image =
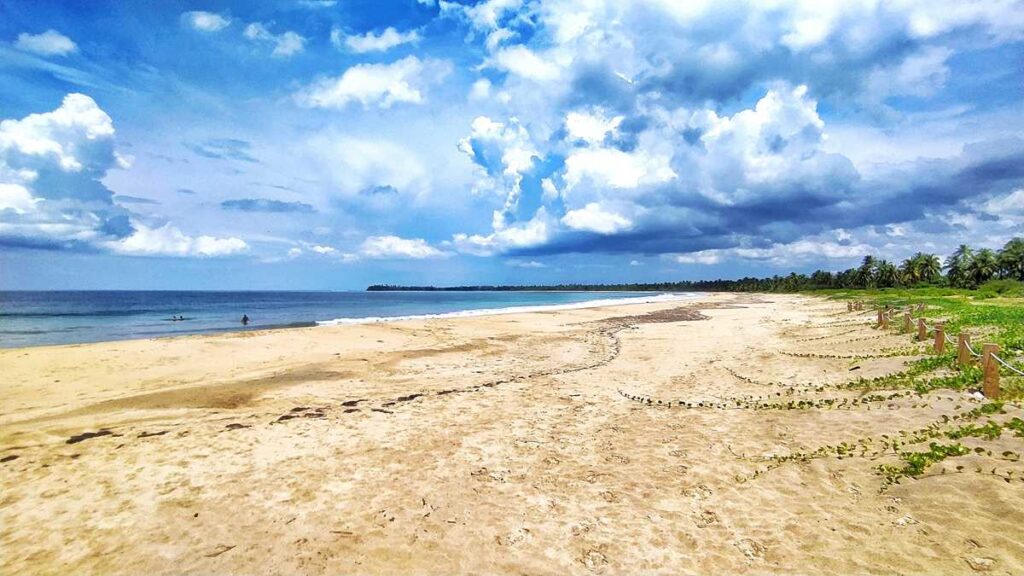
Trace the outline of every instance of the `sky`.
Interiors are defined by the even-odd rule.
[[[517,0],[228,0],[160,2],[0,0],[0,289],[361,289],[371,283],[432,285],[667,281],[846,269],[869,253],[896,261],[918,251],[948,254],[959,244],[995,248],[1024,232],[1024,1],[868,0],[837,1]]]

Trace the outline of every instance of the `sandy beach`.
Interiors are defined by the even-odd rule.
[[[848,313],[843,303],[802,296],[712,294],[689,301],[503,315],[168,338],[0,351],[0,572],[7,574],[295,574],[380,573],[945,574],[1024,573],[1024,484],[976,473],[937,473],[883,489],[876,465],[894,461],[888,455],[771,460],[825,446],[916,430],[981,404],[962,392],[938,391],[924,396],[893,394],[867,399],[842,383],[899,371],[912,356],[890,354],[913,345],[909,338],[871,329],[872,312]],[[783,409],[776,403],[835,400],[810,409]],[[1021,439],[1006,434],[994,445],[1021,452]],[[956,463],[974,466],[972,454]]]

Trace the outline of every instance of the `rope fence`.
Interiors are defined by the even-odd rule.
[[[1024,377],[1024,371],[1012,365],[998,355],[999,345],[992,343],[983,344],[981,354],[971,346],[971,335],[963,331],[955,341],[952,336],[946,333],[944,323],[938,322],[931,326],[926,323],[923,317],[919,317],[917,325],[917,341],[926,341],[931,333],[934,337],[933,350],[938,354],[944,354],[946,344],[957,346],[957,368],[973,364],[980,358],[983,373],[982,386],[984,395],[989,398],[997,398],[1000,392],[999,388],[1000,366],[1013,374]],[[877,320],[876,327],[885,330],[889,329],[889,323],[898,310],[891,307],[877,308]],[[903,310],[903,321],[902,332],[907,333],[911,332],[913,312],[923,313],[926,308],[923,303]],[[848,311],[863,310],[863,303],[848,303]]]

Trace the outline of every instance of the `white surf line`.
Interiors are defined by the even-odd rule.
[[[466,310],[443,313],[396,316],[382,316],[359,318],[340,318],[315,322],[319,326],[329,326],[353,324],[361,324],[417,320],[472,317],[495,315],[581,309],[621,305],[670,302],[687,300],[701,297],[700,293],[664,293],[659,295],[589,300],[578,302],[560,304],[511,306],[499,308],[487,308]]]

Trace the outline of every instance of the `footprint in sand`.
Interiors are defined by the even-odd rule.
[[[719,519],[716,513],[710,510],[701,510],[695,519],[698,527],[704,528],[719,523]]]
[[[699,499],[705,499],[710,497],[714,492],[704,484],[699,484],[695,486],[685,487],[681,490],[682,495]]]
[[[579,560],[586,567],[591,570],[596,570],[606,565],[610,562],[602,549],[589,549],[584,551]]]
[[[746,538],[737,541],[735,545],[744,555],[747,559],[749,561],[759,560],[763,558],[767,550],[766,547],[755,540]]]

